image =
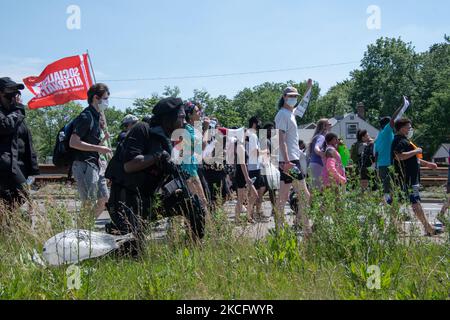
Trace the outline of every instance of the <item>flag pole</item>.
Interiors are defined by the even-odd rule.
[[[95,73],[90,56],[88,49],[86,49],[86,53],[88,58],[90,68],[93,76],[94,82],[95,85],[97,83],[95,75]],[[105,113],[103,112],[105,111],[101,111],[101,115],[103,118],[105,122],[105,129],[108,134],[109,134],[107,122]],[[110,136],[106,141],[106,146],[110,148],[111,144],[110,140]],[[111,156],[109,154],[105,156],[110,159],[108,160],[111,160]]]
[[[88,58],[89,64],[94,80],[94,84],[96,84],[97,83],[94,69],[93,68],[92,62],[90,56],[89,52],[87,49],[86,52]]]

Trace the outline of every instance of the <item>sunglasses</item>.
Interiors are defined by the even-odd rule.
[[[14,98],[21,95],[22,94],[18,91],[16,92],[12,92],[6,93],[4,94],[5,98],[9,99],[13,99]]]

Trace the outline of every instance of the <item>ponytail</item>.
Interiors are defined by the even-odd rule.
[[[278,109],[280,109],[284,106],[285,102],[284,96],[281,96],[281,97],[278,102]]]

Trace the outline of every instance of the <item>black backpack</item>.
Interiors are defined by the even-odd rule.
[[[363,151],[361,155],[361,167],[367,168],[373,166],[371,165],[375,162],[375,158],[373,154],[374,146],[374,144],[372,143],[365,146]]]
[[[79,116],[72,120],[59,130],[57,135],[54,149],[52,163],[57,167],[66,167],[71,166],[75,158],[76,149],[70,148],[70,139],[73,132],[74,124],[78,120]],[[94,124],[94,120],[92,115],[89,111],[91,118],[90,128],[89,131],[92,131]]]

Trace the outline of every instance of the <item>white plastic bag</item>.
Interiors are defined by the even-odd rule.
[[[269,188],[272,190],[279,190],[280,188],[280,171],[270,162],[265,164],[262,167],[261,174],[266,176],[268,183]]]
[[[84,230],[67,230],[49,239],[44,245],[43,254],[44,259],[51,265],[57,266],[59,265],[76,263],[88,259],[103,256],[110,252],[119,248],[122,243],[133,239],[133,235],[131,234],[123,236],[115,236],[108,234]]]

